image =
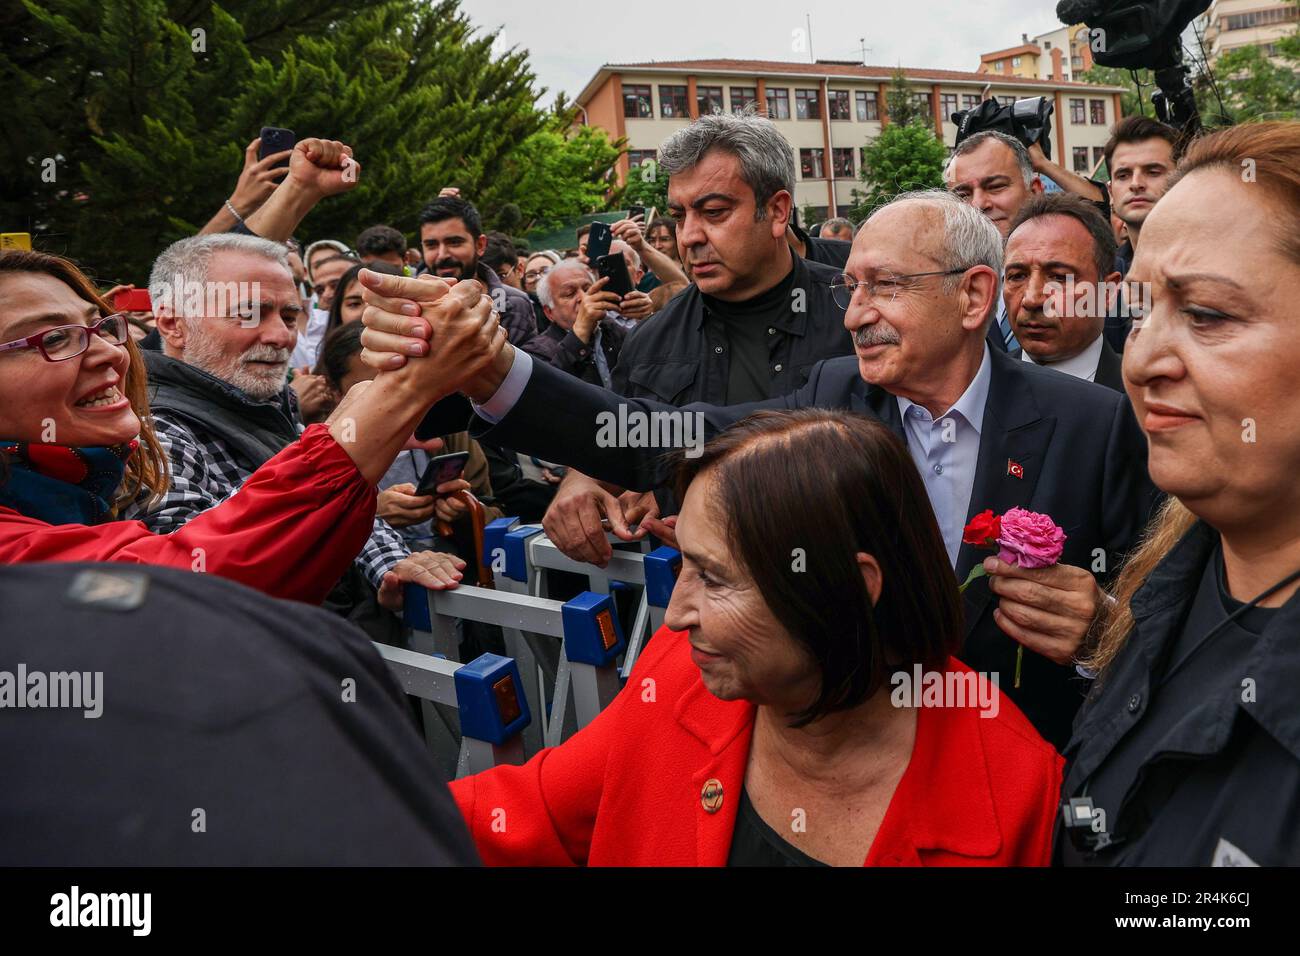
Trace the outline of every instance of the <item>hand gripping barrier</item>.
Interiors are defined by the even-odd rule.
[[[421,700],[425,718],[426,741],[437,757],[445,757],[448,741],[455,744],[456,730],[445,717],[450,710],[459,725],[459,747],[455,768],[455,777],[476,773],[502,763],[520,764],[524,759],[521,731],[530,724],[531,716],[515,660],[487,653],[466,664],[399,647],[375,643],[375,646],[406,693]],[[433,705],[441,705],[445,710],[436,710]]]

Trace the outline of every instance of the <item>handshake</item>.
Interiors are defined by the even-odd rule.
[[[438,398],[459,391],[482,404],[496,392],[515,359],[490,298],[477,280],[451,281],[427,275],[415,279],[362,270],[359,275],[365,303],[362,361],[380,372],[380,378],[390,375],[408,377],[422,395]],[[435,357],[435,361],[407,363],[408,358]]]

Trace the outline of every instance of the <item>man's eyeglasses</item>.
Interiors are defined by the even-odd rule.
[[[892,303],[900,291],[908,286],[911,280],[932,276],[949,276],[958,275],[968,271],[968,267],[950,270],[905,274],[882,272],[872,279],[857,281],[846,275],[840,275],[829,283],[834,300],[839,307],[847,310],[857,290],[861,288],[868,300],[873,300],[880,304]]]
[[[550,271],[550,266],[539,270],[530,270],[523,273],[525,279],[538,279]]]
[[[126,314],[115,314],[102,318],[90,326],[72,325],[55,327],[18,340],[0,344],[0,352],[35,347],[46,361],[57,362],[75,358],[88,349],[91,335],[95,334],[111,344],[124,345],[129,337],[129,326]]]

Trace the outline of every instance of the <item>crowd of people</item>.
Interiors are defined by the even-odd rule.
[[[1294,499],[1300,418],[1289,376],[1298,354],[1288,303],[1300,288],[1300,123],[1255,123],[1190,137],[1143,115],[1120,120],[1105,149],[1108,182],[1083,179],[1002,132],[976,132],[951,151],[942,188],[902,193],[858,223],[835,217],[806,231],[794,222],[794,151],[770,120],[748,113],[703,116],[669,136],[658,152],[669,208],[630,213],[607,227],[632,289],[616,293],[590,250],[592,226],[578,227],[571,248],[534,250],[486,227],[471,197],[450,185],[419,210],[393,210],[418,233],[362,222],[355,240],[300,236],[302,218],[364,175],[350,145],[314,138],[260,160],[253,142],[232,196],[200,233],[161,249],[146,281],[152,308],[125,314],[71,261],[42,252],[0,252],[0,563],[85,562],[167,566],[223,578],[273,597],[318,605],[351,623],[319,637],[401,643],[404,589],[483,583],[481,520],[507,515],[537,522],[571,559],[605,567],[617,540],[667,542],[684,556],[664,626],[646,645],[621,695],[584,730],[527,761],[452,782],[450,801],[430,762],[404,783],[441,794],[425,807],[424,836],[447,834],[439,862],[689,865],[1186,865],[1300,863],[1300,733],[1291,678],[1300,675],[1300,508]],[[1057,533],[1052,560],[1023,561],[971,529],[1029,511]],[[703,424],[702,446],[609,440],[599,421],[689,416]],[[365,721],[368,732],[329,745],[374,747],[375,720],[405,740],[415,732],[391,700],[313,720]],[[901,704],[895,688],[923,672],[985,704]],[[501,648],[492,628],[465,627],[463,654]],[[455,477],[427,480],[448,455],[458,456]],[[313,859],[287,837],[280,860]],[[324,667],[322,655],[300,648],[300,668]],[[382,839],[357,860],[384,863]]]

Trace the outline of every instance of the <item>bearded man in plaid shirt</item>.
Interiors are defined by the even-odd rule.
[[[171,484],[161,501],[136,501],[123,517],[140,519],[153,530],[165,534],[234,493],[252,472],[297,438],[302,428],[287,377],[301,305],[283,246],[259,237],[227,233],[195,236],[170,245],[155,263],[149,284],[164,352],[144,351],[154,429],[170,457]],[[440,551],[411,554],[399,532],[377,517],[371,536],[331,601],[379,639],[395,637],[396,620],[375,610],[372,598],[389,611],[400,609],[403,582],[414,581],[434,589],[456,585],[464,563]],[[203,314],[197,316],[190,289],[221,289],[227,307],[224,314],[211,314],[213,296],[204,296]]]

